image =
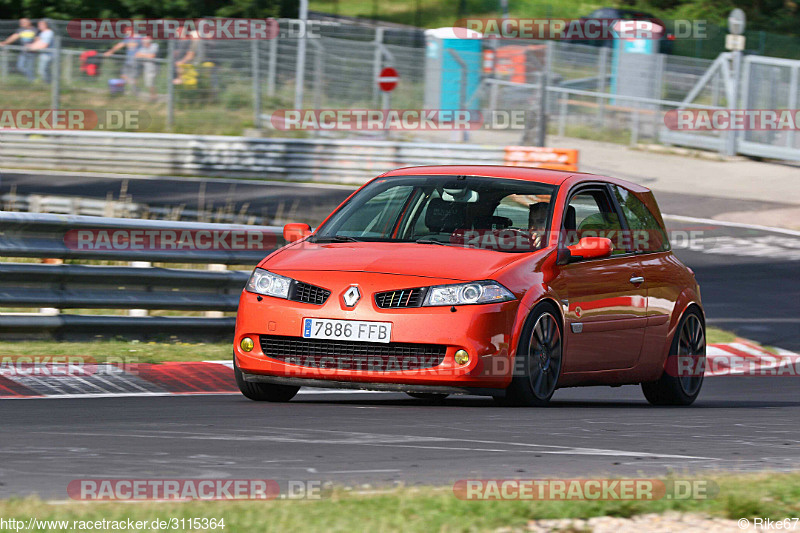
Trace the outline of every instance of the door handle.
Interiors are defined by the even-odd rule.
[[[644,277],[640,276],[634,276],[630,278],[629,282],[635,285],[639,285],[645,281]]]

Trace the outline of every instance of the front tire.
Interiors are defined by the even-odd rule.
[[[242,394],[249,399],[255,401],[284,402],[288,402],[296,395],[300,388],[299,386],[292,386],[264,383],[245,381],[242,373],[237,364],[234,355],[234,372],[237,385]]]
[[[693,403],[698,396],[703,382],[703,374],[697,375],[697,371],[705,368],[706,346],[705,324],[702,316],[698,309],[692,307],[683,316],[676,330],[667,360],[666,369],[658,381],[649,383],[642,383],[642,390],[648,402],[654,405],[674,405],[687,406]],[[684,368],[681,358],[692,358],[690,375],[681,375],[680,369]]]
[[[501,405],[514,406],[544,406],[548,404],[557,387],[563,361],[562,342],[563,334],[558,312],[553,305],[543,302],[534,307],[528,318],[519,342],[515,362],[514,375],[504,397],[495,397]],[[518,370],[520,362],[524,365],[522,369]]]

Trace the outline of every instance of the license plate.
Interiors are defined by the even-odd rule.
[[[392,323],[386,322],[360,321],[311,318],[304,318],[302,336],[306,338],[329,339],[386,343],[390,343]]]

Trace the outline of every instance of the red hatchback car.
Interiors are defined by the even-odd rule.
[[[545,405],[557,388],[587,385],[641,384],[646,398],[653,404],[692,404],[703,385],[701,369],[705,362],[705,320],[695,275],[673,255],[656,201],[648,188],[618,179],[588,174],[502,166],[431,166],[398,169],[377,177],[355,192],[313,232],[304,224],[288,224],[283,231],[288,244],[265,258],[256,268],[241,295],[234,342],[234,369],[240,391],[252,400],[289,401],[302,386],[400,391],[419,397],[438,398],[457,393],[491,395],[504,405]]]

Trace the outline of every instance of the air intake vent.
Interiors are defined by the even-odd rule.
[[[398,308],[421,307],[427,290],[426,288],[414,288],[375,293],[375,299],[376,305],[380,308]]]
[[[261,335],[260,345],[264,354],[268,357],[299,366],[345,370],[378,371],[385,372],[433,368],[443,363],[447,348],[445,345],[406,343],[372,343],[318,339],[308,339],[296,337]]]
[[[329,290],[302,282],[296,281],[291,286],[288,299],[290,300],[318,305],[324,304],[331,293]]]

